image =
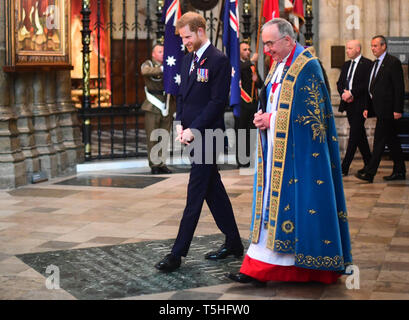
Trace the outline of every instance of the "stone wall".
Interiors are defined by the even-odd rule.
[[[83,148],[79,121],[71,100],[71,83],[70,72],[65,70],[57,71],[49,71],[5,73],[3,69],[5,61],[5,37],[4,32],[0,32],[0,188],[15,188],[32,182],[33,175],[41,173],[47,178],[51,178],[72,173],[76,171],[76,164],[83,161]],[[5,2],[0,1],[0,30],[5,27]]]

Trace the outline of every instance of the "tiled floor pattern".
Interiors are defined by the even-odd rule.
[[[82,248],[94,248],[127,244],[135,244],[175,238],[186,198],[187,172],[162,176],[163,180],[139,188],[115,187],[105,185],[84,185],[60,184],[60,182],[77,177],[65,177],[11,191],[0,191],[0,299],[78,299],[64,289],[47,289],[45,276],[23,262],[16,255],[34,253],[63,251]],[[362,183],[352,175],[344,178],[344,185],[347,201],[354,262],[359,268],[359,289],[346,289],[346,275],[341,278],[337,284],[328,286],[315,283],[286,283],[272,282],[262,288],[228,282],[215,285],[211,282],[200,287],[133,296],[129,295],[124,299],[201,299],[232,299],[237,300],[264,299],[409,299],[409,180],[386,183],[381,178],[391,172],[392,163],[384,159],[373,184]],[[240,170],[223,170],[221,174],[232,203],[242,238],[247,239],[249,235],[252,183],[252,175],[240,175]],[[195,235],[200,236],[220,234],[208,209],[205,204]],[[147,175],[127,173],[119,171],[112,172],[105,171],[97,175],[107,178],[124,176],[123,182],[138,177],[151,178]],[[363,165],[358,159],[350,170],[354,172]],[[210,243],[208,250],[214,249]]]
[[[188,255],[179,269],[172,273],[163,273],[151,267],[166,254],[173,243],[173,239],[165,240],[148,241],[88,248],[51,251],[18,255],[18,258],[41,274],[46,277],[51,274],[51,270],[58,267],[59,279],[59,287],[70,293],[78,299],[86,300],[93,299],[116,299],[172,291],[177,291],[229,283],[230,281],[225,275],[229,272],[236,272],[242,261],[231,256],[222,261],[210,261],[203,258],[209,247],[220,247],[224,241],[224,236],[220,234],[194,236]],[[99,241],[109,241],[110,239],[100,238]]]

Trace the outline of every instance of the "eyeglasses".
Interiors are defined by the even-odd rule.
[[[274,46],[274,44],[275,44],[279,41],[285,38],[287,36],[284,36],[274,41],[268,41],[264,43],[263,42],[263,46],[270,47],[270,48]]]

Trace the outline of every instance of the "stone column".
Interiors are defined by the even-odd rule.
[[[27,183],[26,169],[24,160],[24,156],[21,150],[16,121],[17,118],[10,106],[10,82],[12,81],[8,75],[3,72],[2,68],[5,61],[5,36],[4,32],[0,32],[0,188],[14,188],[23,185]],[[5,1],[0,1],[0,26],[5,26]]]
[[[40,162],[38,157],[39,155],[38,151],[35,145],[34,130],[32,118],[32,113],[27,102],[31,97],[29,87],[30,80],[28,79],[29,75],[21,73],[15,73],[14,90],[14,111],[18,118],[17,121],[17,128],[19,132],[20,146],[25,157],[26,171],[28,181],[31,181],[33,173],[40,171]]]
[[[390,30],[389,19],[390,21],[389,12],[390,6],[389,1],[381,0],[377,0],[375,1],[369,1],[365,2],[369,5],[371,5],[368,3],[375,3],[376,8],[376,12],[375,29],[368,29],[368,32],[371,38],[376,35],[381,34],[385,36],[386,36],[390,34]]]
[[[395,0],[393,1],[389,1],[389,35],[392,36],[400,36],[400,9],[401,5],[400,0]],[[409,31],[408,29],[407,32]]]
[[[71,98],[71,80],[70,71],[57,71],[56,82],[57,83],[56,90],[56,101],[60,114],[60,126],[63,138],[63,142],[67,155],[67,167],[70,172],[76,172],[76,164],[84,161],[84,146],[82,142],[81,130],[80,123],[78,119],[77,111],[74,107]]]
[[[336,84],[341,69],[331,68],[331,46],[336,45],[342,45],[343,43],[341,39],[345,33],[344,29],[345,21],[345,9],[343,3],[339,1],[330,1],[320,0],[319,3],[319,18],[318,18],[320,25],[318,38],[320,51],[318,54],[326,70],[331,88],[331,98],[337,130],[340,148],[341,158],[344,154],[346,149],[349,131],[349,126],[345,114],[338,112],[338,108],[340,100]]]
[[[319,29],[319,35],[317,35],[317,40],[320,44],[320,52],[317,54],[325,67],[332,91],[332,99],[339,100],[339,98],[336,89],[336,84],[339,74],[339,69],[331,69],[331,46],[336,45],[340,45],[341,41],[340,37],[341,31],[340,21],[342,13],[342,7],[339,1],[332,1],[320,0],[319,3],[320,8],[318,20],[321,26]]]
[[[362,25],[364,32],[364,37],[362,45],[362,51],[363,55],[369,59],[373,60],[374,58],[371,49],[371,42],[372,38],[377,32],[377,11],[378,13],[377,4],[377,0],[373,1],[366,1],[362,11],[365,19]]]
[[[52,145],[56,152],[57,162],[57,174],[60,175],[66,170],[67,166],[67,155],[63,141],[62,131],[60,125],[60,114],[59,109],[57,105],[56,98],[56,71],[52,71],[47,74],[46,80],[46,84],[44,89],[46,107],[47,107],[50,113],[49,117],[50,123],[50,129],[51,141]]]
[[[33,93],[32,108],[35,140],[40,160],[41,170],[47,173],[48,178],[56,177],[58,164],[57,160],[56,151],[53,146],[51,139],[50,127],[50,113],[45,103],[44,87],[45,81],[45,73],[39,72],[33,73],[32,82]]]
[[[399,35],[402,36],[408,36],[409,32],[409,1],[405,0],[401,0],[400,3],[400,31]],[[409,71],[409,65],[405,65],[404,68],[404,77],[406,80],[406,84],[405,91],[408,92],[409,90],[409,83],[408,79],[409,79],[408,75]]]
[[[407,36],[409,32],[409,1],[405,0],[400,0],[400,13],[399,11],[400,19],[400,30],[399,35],[402,36]]]
[[[355,0],[354,3],[360,10],[359,28],[357,29],[353,29],[353,38],[358,40],[361,42],[362,50],[361,48],[361,53],[365,56],[364,50],[365,30],[365,23],[367,18],[364,9],[366,0]]]

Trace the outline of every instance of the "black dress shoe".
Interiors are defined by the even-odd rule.
[[[346,177],[347,175],[348,177],[348,171],[346,171],[342,170],[342,176]]]
[[[261,287],[266,285],[266,283],[258,280],[245,274],[239,272],[239,273],[234,274],[232,273],[228,273],[226,276],[230,279],[236,282],[243,283],[252,283],[253,285]]]
[[[387,181],[400,180],[405,180],[406,176],[405,178],[405,173],[393,173],[389,176],[386,176],[382,178]]]
[[[173,172],[166,166],[162,166],[160,167],[159,168],[160,172],[166,174],[170,174]]]
[[[361,174],[361,175],[365,173],[365,167],[361,168],[361,169],[356,172],[360,174]]]
[[[372,183],[374,178],[374,176],[370,174],[363,172],[365,173],[361,173],[357,172],[358,173],[354,176],[357,177],[357,178],[365,181],[369,181],[367,182]]]
[[[155,266],[155,268],[161,271],[166,272],[170,272],[175,270],[179,268],[181,264],[181,257],[178,257],[171,254],[169,254],[165,256],[165,258],[158,262]]]
[[[244,249],[243,246],[235,248],[230,248],[225,245],[227,244],[223,244],[217,251],[214,251],[210,252],[205,255],[205,259],[212,260],[226,259],[229,255],[233,255],[237,258],[241,257],[243,254]]]
[[[152,167],[151,169],[151,173],[154,174],[160,174],[162,173],[159,167]]]

